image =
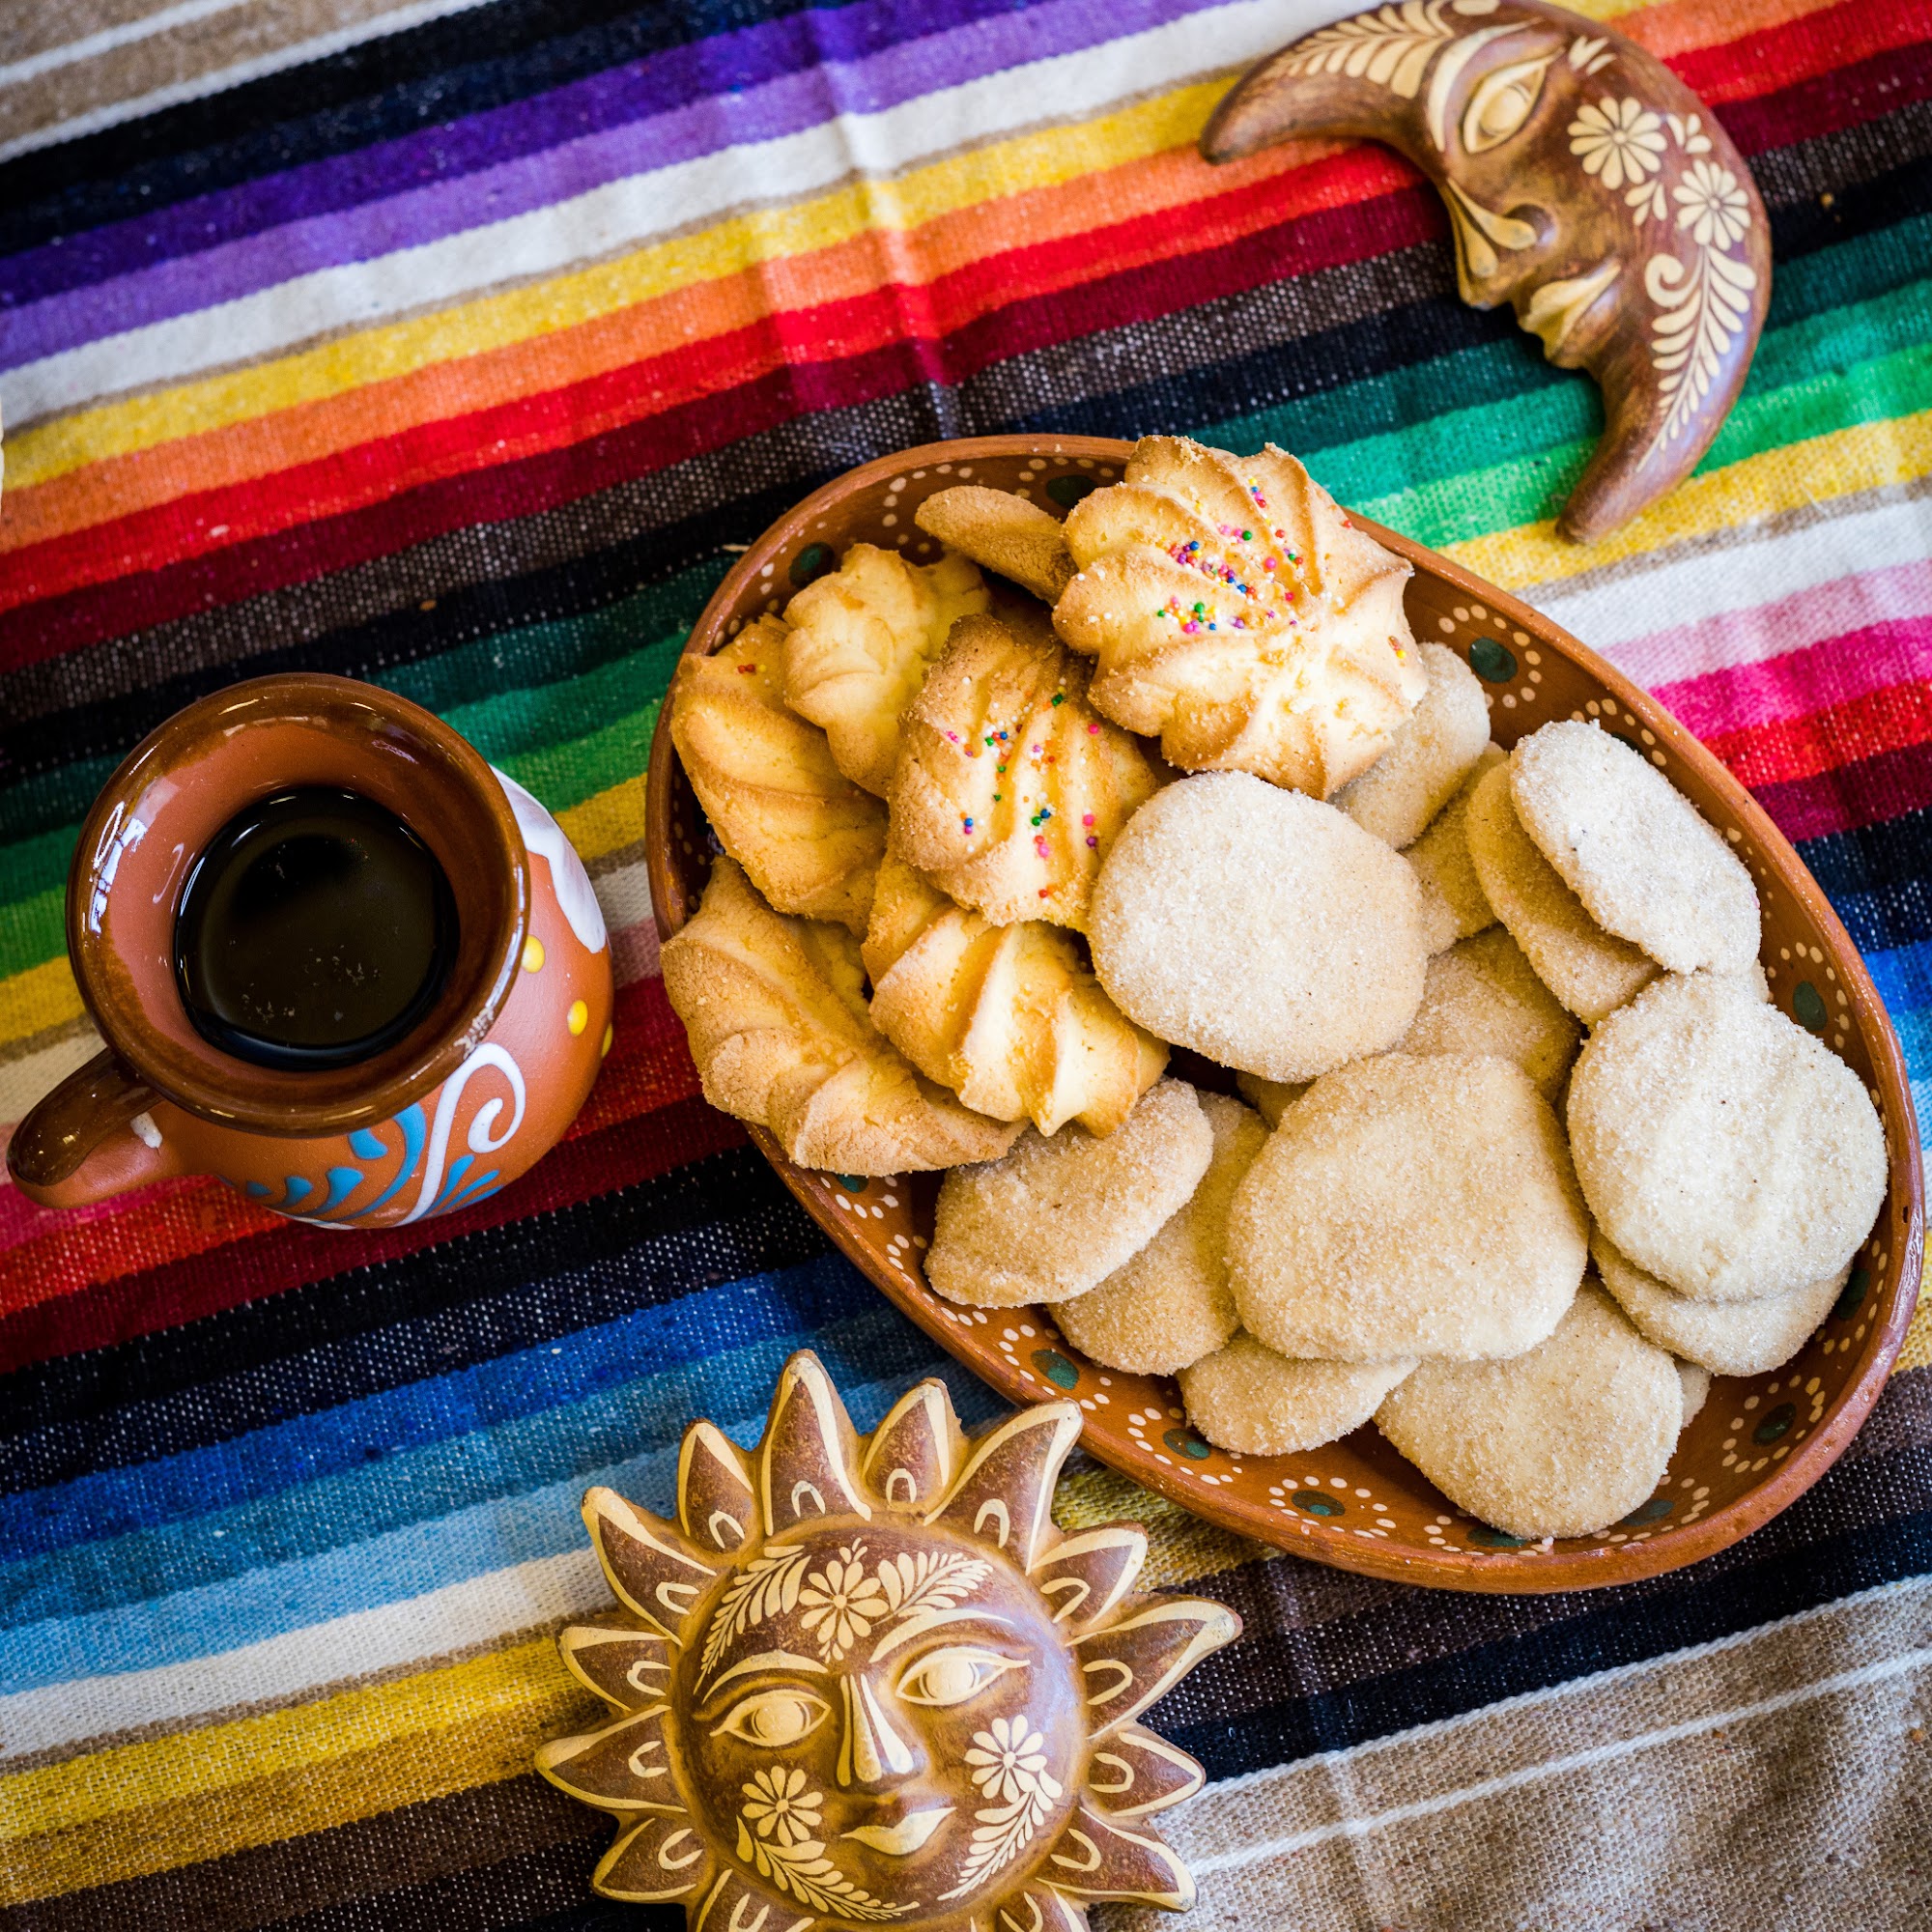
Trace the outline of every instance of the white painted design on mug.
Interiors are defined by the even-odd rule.
[[[520,831],[529,851],[548,862],[555,898],[576,938],[592,953],[603,951],[607,943],[606,924],[593,887],[582,860],[553,816],[523,787],[499,770],[492,768],[510,804]]]

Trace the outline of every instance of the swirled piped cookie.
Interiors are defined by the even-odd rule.
[[[914,517],[918,526],[952,550],[1027,589],[1050,606],[1059,598],[1076,570],[1061,525],[1047,512],[1009,492],[968,484],[938,492],[920,506]]]
[[[826,730],[834,762],[844,776],[870,793],[886,796],[898,752],[901,717],[942,650],[956,618],[987,610],[988,594],[976,566],[962,556],[947,554],[930,565],[910,564],[897,553],[856,542],[846,552],[838,570],[793,595],[784,614],[792,630],[786,645],[784,699],[796,712]]]
[[[999,924],[1037,919],[1085,930],[1094,880],[1122,827],[1157,785],[1153,768],[1134,737],[1099,717],[1088,702],[1088,667],[1057,640],[1024,639],[992,617],[962,618],[905,716],[903,745],[889,796],[891,848],[958,900]]]
[[[870,1012],[876,1026],[922,1072],[956,1093],[968,1106],[1005,1121],[1030,1120],[1048,1136],[1071,1119],[1099,1136],[1112,1132],[1166,1066],[1167,1047],[1127,1021],[1100,987],[1075,937],[1065,929],[1037,920],[999,926],[954,901],[903,861],[885,860],[862,955],[873,986]]]
[[[670,733],[682,765],[720,842],[777,910],[810,919],[836,921],[860,935],[866,930],[877,869],[884,853],[886,819],[880,801],[848,781],[835,765],[824,731],[786,709],[782,693],[786,625],[764,615],[716,654],[682,658],[668,696]]]
[[[1235,769],[1325,799],[1375,762],[1411,714],[1427,684],[1402,604],[1409,567],[1355,527],[1295,458],[1271,446],[1247,459],[1178,437],[1141,439],[1121,483],[1094,491],[1075,507],[1063,527],[1079,571],[1055,607],[1055,626],[1071,645],[1097,658],[1092,692],[1096,709],[1135,732],[1159,736],[1165,757],[1186,770]]]
[[[867,1012],[858,941],[840,925],[785,917],[771,910],[731,858],[717,860],[697,915],[662,948],[665,989],[685,1029],[707,1100],[728,1114],[771,1130],[796,1164],[849,1174],[881,1175],[992,1159],[1009,1149],[1018,1129],[967,1108],[943,1088],[922,1077],[873,1026]]]

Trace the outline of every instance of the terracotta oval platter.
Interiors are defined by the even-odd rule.
[[[1084,1444],[1094,1456],[1213,1522],[1332,1566],[1414,1583],[1485,1592],[1563,1590],[1614,1584],[1674,1569],[1729,1546],[1790,1504],[1838,1458],[1879,1393],[1910,1323],[1922,1267],[1922,1184],[1918,1128],[1899,1045],[1857,950],[1803,862],[1740,784],[1661,706],[1550,621],[1436,554],[1366,521],[1361,526],[1414,566],[1406,607],[1415,635],[1453,645],[1486,683],[1495,739],[1506,748],[1548,719],[1593,717],[1641,749],[1748,861],[1764,910],[1762,961],[1776,1004],[1821,1037],[1861,1076],[1883,1116],[1890,1161],[1888,1196],[1839,1303],[1802,1354],[1774,1375],[1717,1380],[1653,1498],[1604,1535],[1525,1545],[1460,1513],[1369,1426],[1311,1454],[1273,1459],[1233,1456],[1206,1443],[1188,1427],[1173,1381],[1100,1370],[1061,1335],[1048,1310],[963,1310],[927,1289],[920,1261],[930,1228],[936,1175],[864,1179],[797,1169],[761,1129],[753,1137],[803,1206],[891,1301],[1012,1402],[1071,1396],[1085,1412]],[[937,549],[913,523],[923,497],[962,481],[1012,491],[1059,516],[1091,488],[1118,478],[1131,446],[1109,439],[999,437],[934,443],[861,467],[834,480],[772,526],[737,562],[706,608],[686,647],[705,654],[825,570],[857,539],[929,560]],[[695,912],[714,847],[660,717],[648,775],[647,861],[659,932],[668,938]]]

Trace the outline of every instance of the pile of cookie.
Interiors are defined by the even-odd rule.
[[[1285,451],[1249,458],[1155,436],[1060,522],[1017,495],[961,484],[927,498],[915,521],[944,548],[929,565],[860,542],[828,574],[678,674],[669,699],[672,741],[722,849],[698,913],[664,950],[664,976],[712,1102],[773,1132],[796,1163],[856,1175],[944,1169],[925,1274],[936,1293],[968,1306],[1049,1305],[1068,1340],[1103,1366],[1178,1378],[1193,1426],[1229,1451],[1265,1456],[1312,1449],[1370,1421],[1459,1505],[1516,1537],[1594,1534],[1650,1496],[1713,1374],[1757,1375],[1793,1356],[1833,1306],[1884,1198],[1885,1136],[1858,1076],[1768,1000],[1753,882],[1730,845],[1637,750],[1592,723],[1551,723],[1502,753],[1480,683],[1452,650],[1413,639],[1402,611],[1407,567],[1360,531]],[[1191,1084],[1167,1071],[1175,1046],[1227,1072]]]

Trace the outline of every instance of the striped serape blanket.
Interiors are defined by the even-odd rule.
[[[587,1893],[606,1827],[531,1775],[532,1747],[588,1717],[550,1635],[603,1596],[575,1508],[592,1481],[667,1507],[678,1431],[697,1413],[749,1435],[786,1353],[814,1346],[868,1427],[915,1378],[943,1374],[970,1424],[996,1405],[834,1257],[729,1122],[707,1110],[661,988],[640,849],[645,752],[675,653],[731,554],[819,480],[857,461],[947,434],[1184,430],[1242,450],[1271,439],[1303,454],[1339,497],[1528,596],[1675,707],[1795,838],[1869,959],[1922,1081],[1932,1058],[1932,11],[1923,0],[1582,0],[1683,74],[1748,156],[1776,228],[1775,300],[1747,391],[1696,477],[1611,541],[1567,548],[1549,521],[1598,432],[1597,398],[1500,316],[1460,305],[1440,204],[1378,148],[1289,148],[1212,171],[1192,144],[1235,72],[1345,4],[1266,0],[7,0],[0,24],[0,1122],[10,1122],[94,1047],[62,950],[62,889],[79,817],[113,762],[170,710],[241,675],[301,667],[368,677],[440,712],[556,813],[591,867],[616,944],[617,1045],[573,1136],[518,1186],[440,1222],[378,1236],[287,1226],[204,1180],[55,1215],[0,1192],[0,1922],[27,1929],[672,1926]],[[1892,1386],[1838,1468],[1782,1519],[1716,1560],[1650,1583],[1569,1598],[1463,1598],[1359,1579],[1228,1538],[1085,1463],[1062,1486],[1064,1522],[1143,1516],[1157,1581],[1224,1597],[1247,1630],[1153,1713],[1212,1779],[1171,1827],[1202,1881],[1194,1932],[1450,1928],[1872,1928],[1932,1924],[1932,1327],[1922,1316]],[[1107,1906],[1111,1932],[1157,1918]]]

